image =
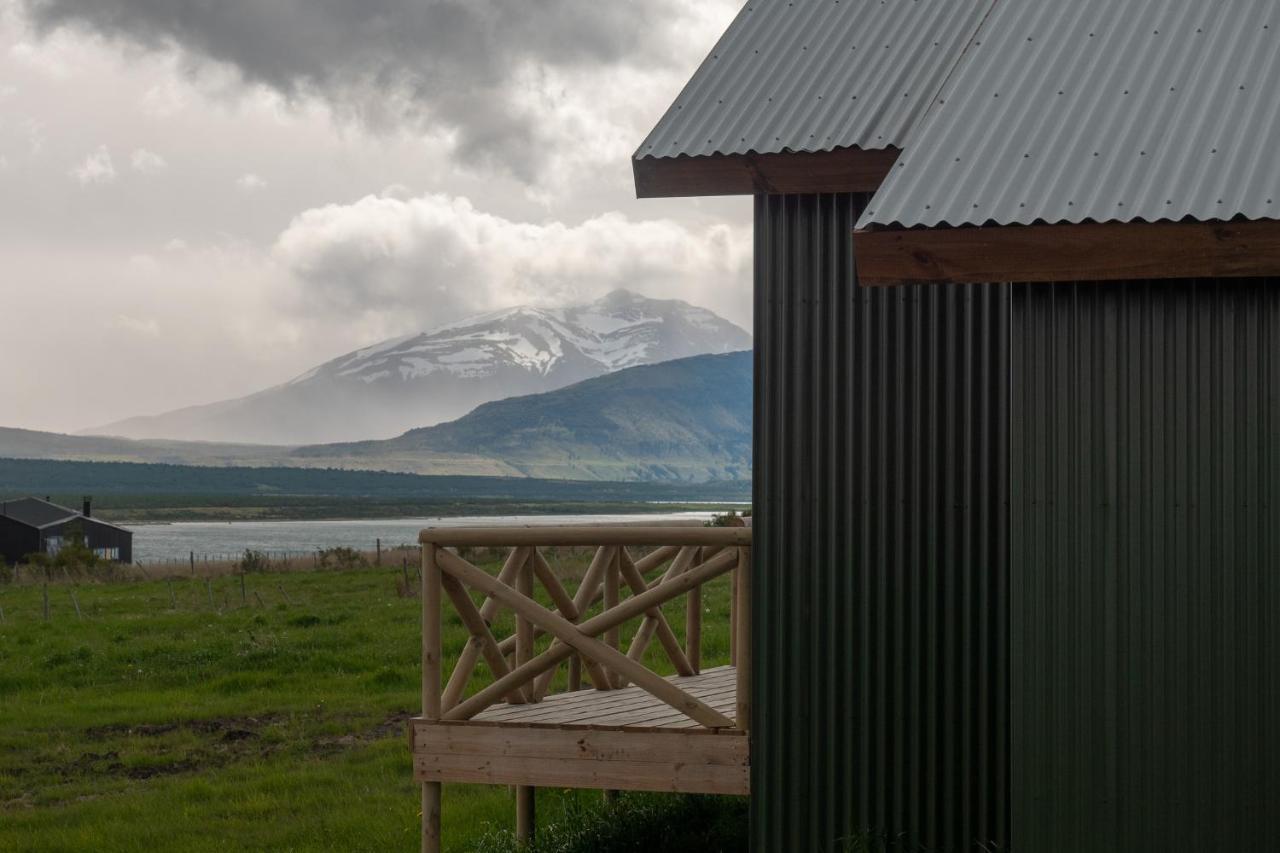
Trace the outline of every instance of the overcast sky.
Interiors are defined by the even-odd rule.
[[[750,328],[749,203],[746,199],[635,201],[628,158],[738,9],[736,0],[360,0],[0,0],[0,425],[70,431],[126,417],[239,395],[286,380],[339,353],[474,312],[525,303],[554,305],[591,299],[617,287],[700,303]]]

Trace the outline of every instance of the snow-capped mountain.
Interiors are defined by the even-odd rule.
[[[334,359],[284,384],[242,398],[125,420],[85,432],[126,437],[289,444],[353,441],[396,436],[408,430],[458,418],[479,404],[507,397],[548,391],[619,369],[703,354],[749,349],[752,340],[745,331],[712,312],[677,300],[653,300],[620,289],[588,305],[563,308],[518,307],[468,318],[418,334],[386,341]]]

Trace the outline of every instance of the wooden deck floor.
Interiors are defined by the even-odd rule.
[[[536,704],[496,706],[465,722],[413,720],[411,733],[417,781],[470,782],[518,785],[741,794],[749,793],[747,736],[740,730],[708,730],[641,689],[632,687],[611,691],[586,690],[551,696]],[[691,677],[669,677],[670,681],[730,717],[734,714],[736,673],[733,667],[719,667]]]
[[[536,704],[495,706],[477,716],[474,721],[522,725],[591,726],[653,728],[700,728],[699,724],[640,688],[632,686],[620,690],[602,691],[591,689],[550,696]],[[713,668],[693,677],[672,676],[667,679],[727,716],[733,718],[736,693],[736,672],[732,666]]]

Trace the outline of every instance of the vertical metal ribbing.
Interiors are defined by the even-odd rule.
[[[1007,548],[1009,288],[997,286],[871,290],[856,286],[851,233],[865,196],[841,194],[756,198],[755,369],[754,705],[752,835],[756,850],[834,851],[859,832],[896,839],[906,849],[969,851],[1008,845],[1007,736]]]
[[[1014,291],[1013,472],[1013,681],[1014,839],[1017,849],[1039,853],[1108,849],[1145,853],[1173,849],[1264,851],[1280,846],[1280,736],[1274,723],[1280,713],[1275,674],[1280,663],[1280,585],[1274,580],[1280,561],[1280,465],[1280,372],[1280,291],[1275,280],[1214,280],[1020,286]]]

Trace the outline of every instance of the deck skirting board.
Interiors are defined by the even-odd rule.
[[[748,738],[740,731],[671,730],[507,725],[496,723],[437,722],[414,719],[411,728],[415,780],[422,782],[453,782],[741,795],[749,794]]]

